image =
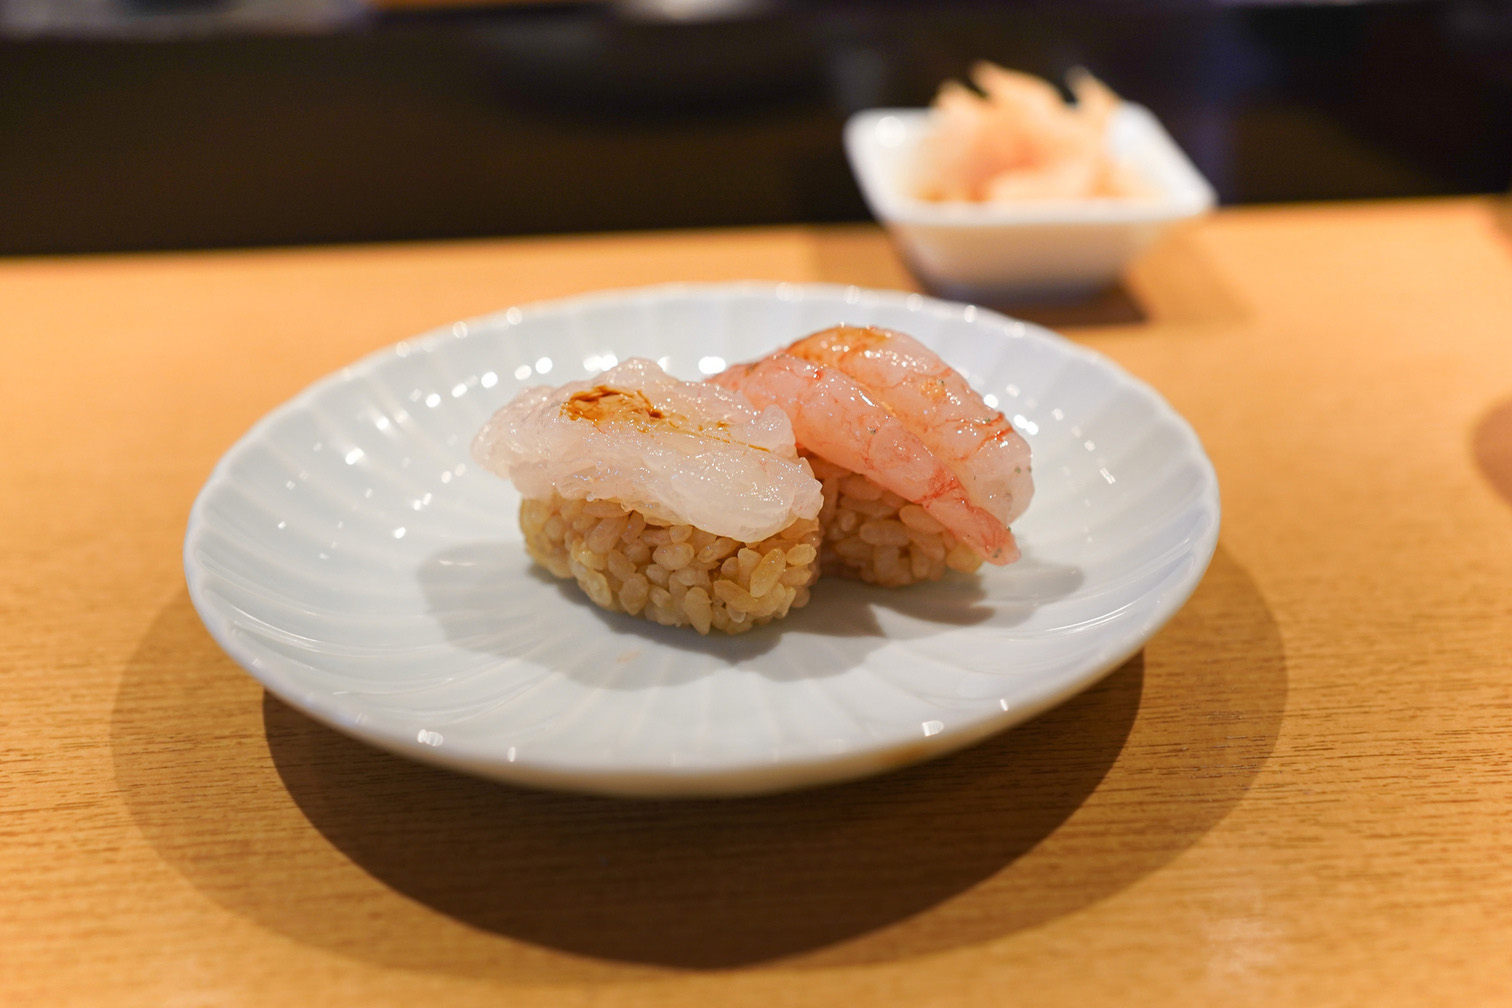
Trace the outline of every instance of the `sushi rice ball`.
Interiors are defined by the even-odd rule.
[[[649,359],[632,358],[590,380],[527,389],[493,416],[474,440],[473,455],[490,470],[512,480],[523,496],[519,516],[527,553],[556,577],[573,579],[596,605],[673,626],[738,633],[782,617],[809,600],[809,587],[818,575],[822,489],[808,462],[797,454],[791,423],[781,408],[756,409],[742,396],[710,383],[677,381]]]

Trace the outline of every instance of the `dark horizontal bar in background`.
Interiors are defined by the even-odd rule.
[[[0,40],[0,254],[357,241],[861,219],[867,216],[843,158],[838,133],[846,115],[862,106],[926,104],[938,83],[982,57],[1054,78],[1081,63],[1160,116],[1229,203],[1505,191],[1512,162],[1512,16],[1500,5],[1460,0],[1327,6],[865,4],[768,6],[754,14],[697,24],[625,18],[598,4],[369,16],[328,31],[141,39],[31,36]]]

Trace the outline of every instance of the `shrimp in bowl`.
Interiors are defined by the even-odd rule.
[[[983,563],[1008,564],[1020,555],[1009,524],[1025,511],[1033,492],[1029,446],[1002,414],[988,406],[960,374],[913,337],[887,329],[841,325],[804,337],[783,350],[753,362],[735,365],[709,380],[745,395],[758,408],[776,405],[788,413],[800,452],[809,459],[824,493],[822,564],[829,571],[890,588],[941,578],[947,569],[971,573]]]
[[[1066,78],[1076,104],[1065,104],[1054,84],[982,61],[971,70],[973,88],[953,80],[942,84],[932,108],[934,127],[920,148],[915,173],[916,196],[925,201],[1010,204],[1031,201],[1151,196],[1151,187],[1112,152],[1107,139],[1111,123],[1122,101],[1112,90],[1085,70],[1073,70]]]

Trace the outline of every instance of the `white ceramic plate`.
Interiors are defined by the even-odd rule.
[[[539,786],[635,795],[749,794],[846,779],[948,752],[1027,718],[1083,689],[1138,650],[1192,593],[1214,551],[1220,514],[1215,474],[1191,428],[1152,390],[1100,357],[1044,330],[969,306],[853,287],[746,284],[668,286],[591,295],[514,309],[408,340],[320,381],[261,421],[223,457],[193,506],[184,547],[188,589],[205,623],[224,649],[279,698],[341,731],[400,754],[497,779]],[[894,326],[932,345],[1016,421],[1033,448],[1038,494],[1016,530],[1025,558],[1012,566],[898,592],[824,580],[806,609],[737,638],[699,635],[600,610],[530,564],[520,544],[513,487],[470,462],[469,441],[487,417],[524,386],[579,378],[632,354],[660,358],[672,373],[693,379],[840,321]]]

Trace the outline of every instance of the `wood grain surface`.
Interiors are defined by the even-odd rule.
[[[0,331],[4,340],[0,637],[0,1003],[7,1005],[700,1005],[1512,1005],[1512,247],[1499,203],[1460,201],[1228,210],[1152,251],[1119,289],[1086,306],[1018,309],[1115,359],[1159,389],[1197,428],[1220,474],[1225,513],[1218,555],[1191,602],[1141,653],[1098,686],[1038,720],[955,756],[852,785],[754,800],[678,803],[612,801],[511,789],[412,764],[345,739],[264,694],[207,636],[186,597],[179,552],[189,504],[217,458],[252,422],[305,385],[368,351],[461,317],[577,291],[671,280],[763,278],[910,287],[882,232],[869,227],[776,229],[0,262]]]

